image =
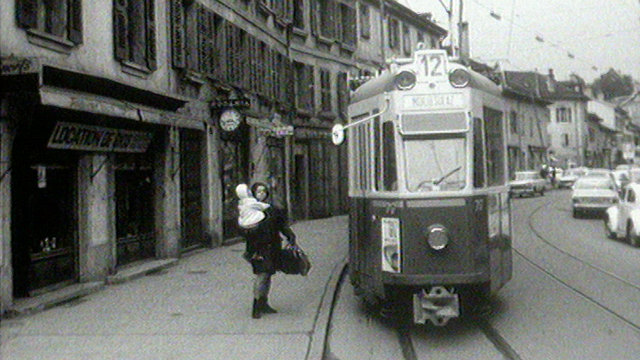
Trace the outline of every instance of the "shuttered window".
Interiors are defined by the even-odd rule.
[[[331,74],[329,70],[322,69],[320,72],[321,97],[321,112],[328,113],[332,111],[332,103],[331,80]]]
[[[346,45],[355,47],[357,42],[356,17],[356,12],[354,8],[345,4],[340,4],[341,16],[341,22],[340,26],[341,34],[341,41]]]
[[[114,32],[115,54],[116,59],[123,62],[134,64],[152,71],[157,68],[155,33],[155,4],[154,0],[114,0]]]
[[[314,84],[313,67],[303,63],[295,62],[294,65],[296,84],[296,96],[297,94],[296,105],[299,110],[309,114],[313,113],[315,108],[314,99]]]
[[[336,33],[337,28],[336,24],[337,10],[337,5],[334,1],[330,0],[318,0],[318,24],[320,27],[319,32],[322,37],[329,39],[333,39],[337,38]]]
[[[82,44],[82,4],[81,0],[16,0],[16,14],[18,26],[23,29],[40,31],[45,33],[76,44]]]

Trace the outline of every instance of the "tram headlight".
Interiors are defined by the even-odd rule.
[[[381,262],[382,270],[388,272],[399,273],[401,270],[401,250],[400,227],[400,221],[396,218],[381,218]]]
[[[455,69],[449,73],[449,80],[452,86],[459,88],[466,87],[469,83],[470,79],[470,75],[466,70],[462,69]]]
[[[446,248],[450,241],[447,229],[443,225],[435,224],[428,228],[427,240],[430,247],[435,250],[438,251]]]
[[[404,70],[397,74],[394,79],[396,86],[399,90],[409,90],[415,86],[417,80],[416,75],[412,71]]]

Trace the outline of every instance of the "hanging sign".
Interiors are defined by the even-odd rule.
[[[146,151],[152,139],[153,134],[139,131],[117,129],[73,123],[62,122],[58,122],[52,132],[47,145],[49,148],[62,149],[96,151],[124,152],[129,153],[142,153]]]
[[[245,108],[251,106],[251,100],[246,98],[239,99],[217,99],[211,102],[210,106],[212,109],[231,108]]]

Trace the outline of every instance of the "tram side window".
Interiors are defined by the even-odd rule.
[[[474,180],[473,178],[475,188],[483,188],[485,185],[485,169],[484,146],[482,126],[482,119],[478,118],[474,118],[474,132],[473,136],[474,152]]]
[[[358,179],[356,184],[354,184],[356,189],[361,190],[370,190],[371,188],[370,184],[371,168],[371,132],[368,125],[361,125],[356,127],[356,149],[355,170],[358,174],[357,179]]]
[[[380,117],[374,118],[374,128],[375,154],[374,160],[376,165],[375,169],[376,189],[379,191],[397,191],[397,177],[395,153],[394,125],[392,121],[383,122],[380,126]]]
[[[382,135],[383,175],[383,184],[384,186],[383,190],[388,191],[397,191],[397,169],[396,162],[395,139],[394,124],[391,120],[387,122],[383,123],[382,129],[383,137]]]
[[[502,112],[486,107],[483,110],[485,124],[486,148],[487,153],[486,156],[488,186],[497,186],[505,184],[505,162],[503,124]]]

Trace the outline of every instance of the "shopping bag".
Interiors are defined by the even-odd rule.
[[[311,263],[305,252],[297,245],[287,245],[280,251],[279,265],[278,270],[286,274],[299,275],[306,276],[309,272],[311,268]]]

